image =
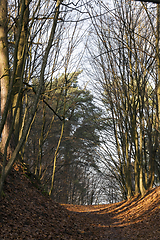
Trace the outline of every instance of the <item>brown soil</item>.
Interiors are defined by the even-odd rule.
[[[88,240],[94,239],[101,240],[103,239],[108,240],[128,240],[132,239],[139,240],[141,239],[148,240],[160,239],[160,187],[155,188],[146,193],[146,195],[142,198],[135,197],[130,201],[125,201],[113,204],[89,206],[61,205],[55,202],[46,196],[42,195],[42,193],[17,169],[17,171],[13,170],[7,178],[5,185],[5,196],[0,202],[0,240],[21,239],[28,240],[37,239],[41,240],[46,239],[62,239],[77,240],[81,239]]]

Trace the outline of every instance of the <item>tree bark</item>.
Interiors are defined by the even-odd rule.
[[[7,99],[8,94],[10,85],[9,63],[8,52],[7,32],[7,1],[5,0],[1,0],[0,3],[0,69],[1,89],[1,117],[3,116]],[[5,123],[3,129],[2,133],[1,148],[1,152],[4,153],[4,150],[9,133],[10,127],[10,121],[11,107],[7,115]],[[11,155],[11,145],[9,145],[8,150],[8,156]]]
[[[20,6],[20,12],[24,12],[23,19],[22,28],[20,36],[19,44],[17,54],[17,63],[15,76],[13,90],[13,97],[12,101],[13,115],[17,106],[14,128],[15,130],[14,134],[15,136],[15,138],[16,145],[19,139],[19,133],[21,129],[22,121],[22,100],[23,94],[22,90],[23,84],[23,78],[25,63],[26,56],[27,52],[28,34],[29,11],[29,4],[30,0],[25,0],[25,4],[23,4],[23,1],[21,1]],[[18,27],[20,27],[21,22],[18,22]]]

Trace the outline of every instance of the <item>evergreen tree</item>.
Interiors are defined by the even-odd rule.
[[[60,75],[58,78],[54,78],[52,82],[46,83],[46,88],[43,97],[43,99],[37,111],[37,117],[32,127],[30,135],[26,144],[24,159],[29,164],[31,171],[38,175],[42,182],[46,185],[49,191],[52,174],[52,169],[54,165],[54,159],[60,137],[61,127],[64,120],[64,129],[63,134],[57,154],[56,163],[56,170],[54,178],[53,197],[55,200],[65,203],[83,203],[87,197],[85,193],[90,192],[88,184],[88,180],[87,175],[90,171],[91,166],[96,166],[96,155],[95,151],[96,147],[99,143],[99,132],[102,128],[100,123],[102,114],[102,110],[94,104],[93,97],[89,91],[85,89],[81,89],[78,84],[78,77],[81,71],[78,71],[73,73]],[[34,82],[35,88],[37,84]]]

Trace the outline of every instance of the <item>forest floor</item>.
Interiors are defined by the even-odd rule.
[[[86,240],[103,240],[128,240],[132,239],[139,240],[141,239],[148,240],[160,239],[160,187],[155,188],[146,193],[146,194],[143,198],[135,197],[129,201],[125,201],[113,204],[85,206],[69,205],[61,204],[56,203],[47,196],[44,196],[34,185],[29,179],[17,169],[13,170],[7,178],[5,183],[4,192],[4,196],[0,201],[0,240],[21,239],[28,240],[37,239],[41,240],[46,239],[62,239],[77,240],[81,239]]]

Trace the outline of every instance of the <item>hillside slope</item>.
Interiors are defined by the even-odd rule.
[[[146,194],[144,198],[134,198],[130,201],[124,201],[119,203],[113,204],[93,206],[85,206],[63,205],[57,204],[46,196],[42,195],[38,189],[34,187],[30,180],[26,178],[23,174],[18,171],[13,170],[7,178],[5,186],[5,197],[0,202],[0,240],[21,239],[29,240],[34,239],[71,239],[75,240],[82,239],[86,240],[95,239],[115,240],[146,239],[160,239],[160,187],[153,189]]]

